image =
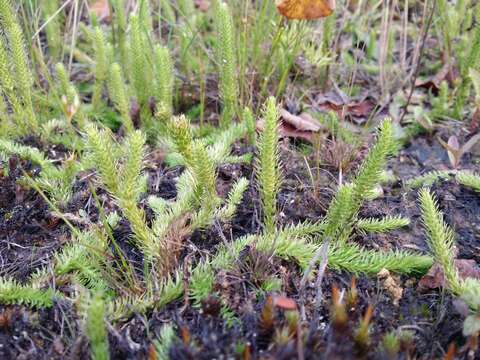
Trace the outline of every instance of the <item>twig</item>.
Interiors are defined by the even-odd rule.
[[[310,274],[321,256],[322,257],[322,261],[319,268],[319,275],[323,276],[324,268],[321,272],[321,267],[324,262],[326,267],[326,260],[323,259],[328,258],[328,246],[331,239],[327,238],[319,249],[318,248],[313,257],[310,261],[308,266],[300,282],[299,295],[300,312],[302,321],[306,321],[305,307],[304,305],[305,301],[306,283]],[[318,283],[318,276],[317,281]]]
[[[329,238],[322,244],[321,251],[321,255],[322,255],[320,264],[319,264],[316,282],[316,289],[317,289],[315,306],[314,313],[314,319],[313,323],[317,326],[320,312],[321,303],[323,295],[322,290],[322,286],[321,286],[325,272],[328,262]]]
[[[434,0],[432,9],[429,15],[426,25],[424,29],[419,55],[415,69],[412,79],[409,95],[406,103],[404,107],[403,112],[398,123],[402,123],[407,112],[408,107],[410,104],[413,93],[415,88],[415,84],[418,76],[420,66],[424,51],[426,39],[430,29],[436,8],[436,0]]]

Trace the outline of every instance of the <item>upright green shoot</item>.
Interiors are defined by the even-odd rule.
[[[168,48],[161,46],[157,46],[155,49],[156,93],[158,103],[157,108],[167,118],[171,116],[173,112],[173,90],[174,84],[173,63]]]
[[[117,109],[121,115],[123,124],[127,133],[130,133],[134,131],[134,126],[130,114],[130,105],[127,93],[127,90],[124,82],[122,73],[120,65],[115,63],[111,66],[109,80],[108,84],[110,96]]]
[[[276,226],[276,196],[279,189],[281,180],[278,141],[278,124],[279,116],[276,103],[275,98],[271,97],[266,102],[263,114],[264,127],[258,142],[258,148],[257,179],[263,207],[264,229],[267,234],[274,234]]]
[[[91,355],[93,360],[108,360],[110,357],[109,353],[108,334],[105,322],[105,304],[101,294],[95,294],[87,306],[85,325],[85,330],[89,340],[91,349]]]
[[[422,212],[422,221],[427,235],[428,243],[435,259],[439,263],[443,270],[448,288],[455,294],[460,294],[462,289],[461,284],[454,262],[454,234],[450,227],[444,222],[443,217],[438,208],[437,201],[428,188],[422,188],[419,193],[419,199]]]
[[[60,54],[62,49],[61,30],[61,18],[62,14],[57,12],[59,9],[59,4],[58,0],[45,0],[42,2],[43,20],[45,23],[45,31],[47,39],[47,42],[50,54],[54,59],[59,59]]]
[[[219,91],[223,104],[223,109],[220,123],[223,127],[227,127],[231,123],[237,112],[238,92],[239,94],[237,79],[237,64],[235,44],[235,30],[231,14],[227,4],[221,1],[216,6],[216,15],[215,15],[218,40],[216,52],[217,56],[217,63],[219,74]]]
[[[385,120],[379,125],[377,140],[362,164],[352,184],[346,185],[342,185],[338,190],[329,208],[325,219],[326,225],[323,235],[334,239],[338,239],[343,242],[347,240],[348,236],[352,229],[352,224],[362,204],[368,197],[380,180],[382,171],[386,163],[388,155],[392,152],[394,143],[393,138],[393,131],[391,121]]]
[[[27,56],[25,41],[22,30],[17,19],[12,5],[10,0],[4,0],[0,2],[0,24],[8,41],[10,49],[10,59],[7,60],[7,64],[13,64],[12,68],[15,69],[15,82],[16,95],[20,101],[20,106],[28,124],[27,128],[35,131],[39,125],[33,107],[32,96],[33,78]],[[5,54],[5,47],[1,46],[3,48],[0,52],[0,60],[4,61],[6,57]],[[14,96],[12,89],[8,89],[7,94]],[[1,67],[7,66],[7,70],[9,66],[5,64]],[[6,43],[2,38],[1,42]],[[11,97],[8,100],[12,101]],[[18,100],[13,100],[14,103]],[[20,121],[24,119],[17,119]]]
[[[104,33],[98,26],[95,30],[94,40],[95,46],[95,83],[92,98],[92,104],[94,109],[98,109],[100,104],[103,89],[108,73],[108,64],[107,47]]]
[[[125,72],[128,72],[129,68],[128,54],[128,50],[126,37],[127,27],[127,20],[125,12],[125,0],[111,0],[113,10],[114,14],[113,20],[113,24],[115,27],[115,38],[118,49],[120,54],[121,64]]]

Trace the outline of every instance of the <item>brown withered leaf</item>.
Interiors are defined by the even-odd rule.
[[[440,88],[441,83],[446,80],[448,84],[453,84],[456,79],[459,75],[457,70],[453,68],[450,63],[446,62],[442,67],[439,72],[432,76],[425,78],[421,79],[417,79],[415,83],[415,87],[423,88],[431,90],[436,94]]]
[[[108,0],[95,0],[90,6],[90,12],[93,12],[97,17],[98,21],[108,23],[110,23],[111,19],[110,7],[108,4]]]
[[[316,109],[327,112],[332,111],[336,112],[339,118],[344,118],[348,116],[352,117],[358,125],[359,124],[367,120],[370,116],[376,107],[376,102],[368,96],[360,99],[351,99],[345,94],[338,90],[318,95],[315,102]]]
[[[480,133],[473,136],[466,142],[460,146],[458,139],[455,135],[450,136],[446,144],[440,137],[436,137],[440,143],[447,151],[451,165],[455,170],[460,164],[460,162],[463,155],[471,151],[472,149],[480,139]]]
[[[109,23],[111,20],[110,6],[109,5],[108,0],[95,0],[90,6],[90,11],[94,13],[99,21],[102,22]]]
[[[472,116],[472,118],[470,122],[469,123],[469,132],[472,133],[477,132],[479,128],[480,122],[480,108],[477,108]]]
[[[325,17],[331,15],[335,7],[335,0],[277,0],[276,5],[277,9],[281,14],[289,19],[310,20]]]
[[[205,0],[194,0],[194,3],[196,7],[197,8],[201,11],[203,12],[207,12],[209,10],[210,6],[211,5],[209,1]]]
[[[282,120],[279,125],[279,133],[280,137],[284,138],[288,137],[302,139],[307,141],[312,142],[314,134],[318,132],[324,128],[321,124],[310,115],[306,113],[303,113],[299,115],[294,115],[284,109],[280,110],[281,120]],[[259,120],[256,126],[259,131],[263,130],[264,124],[263,120]]]
[[[319,131],[322,127],[320,123],[316,120],[308,113],[303,113],[300,115],[294,115],[284,109],[280,109],[280,115],[284,122],[286,122],[291,125],[296,129],[300,131],[310,131],[315,132]]]
[[[296,310],[297,306],[296,302],[292,299],[284,296],[282,296],[276,295],[278,296],[274,296],[273,300],[274,306],[280,309],[287,310]]]
[[[442,267],[436,262],[430,269],[427,274],[422,277],[418,284],[419,290],[424,290],[441,288],[446,286],[446,283]],[[460,279],[465,279],[469,277],[476,279],[480,279],[480,269],[477,264],[475,260],[469,259],[456,259],[454,262],[455,266],[457,269]]]

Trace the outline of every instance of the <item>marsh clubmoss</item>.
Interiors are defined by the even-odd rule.
[[[279,190],[280,182],[280,168],[278,148],[278,124],[279,116],[275,99],[272,97],[267,100],[263,113],[264,128],[258,140],[259,155],[257,169],[257,179],[262,200],[264,220],[265,232],[269,234],[273,234],[275,229],[275,219],[277,210],[276,200],[276,196]]]
[[[237,64],[235,44],[235,37],[233,21],[228,5],[222,1],[218,0],[215,6],[216,10],[215,18],[218,37],[218,42],[216,51],[217,57],[217,64],[219,71],[219,91],[223,104],[223,109],[221,119],[222,126],[228,126],[232,121],[237,111],[238,92],[237,73]]]
[[[429,189],[420,189],[419,200],[422,212],[422,219],[425,229],[429,246],[437,263],[441,266],[446,280],[446,286],[450,291],[464,300],[474,312],[480,311],[480,303],[476,297],[480,292],[480,283],[477,279],[469,278],[462,280],[459,275],[455,264],[454,237],[454,231],[443,221],[443,214],[439,211],[436,199]]]
[[[466,303],[470,311],[464,326],[465,337],[478,334],[480,283],[474,279],[461,280],[455,265],[453,232],[444,220],[433,192],[426,188],[440,181],[480,192],[480,175],[467,170],[434,170],[406,181],[386,174],[388,158],[397,153],[402,124],[373,117],[364,124],[344,120],[358,117],[348,105],[341,117],[335,111],[319,116],[318,131],[306,130],[305,139],[319,136],[313,147],[302,140],[292,140],[290,150],[301,151],[310,172],[309,154],[333,143],[348,147],[350,156],[323,164],[318,155],[318,171],[339,172],[338,181],[304,180],[295,193],[307,196],[314,186],[315,210],[298,208],[297,221],[291,221],[289,206],[299,206],[290,196],[290,175],[282,165],[284,146],[280,147],[280,138],[291,134],[279,114],[280,107],[296,114],[313,105],[299,100],[298,88],[289,86],[300,77],[306,83],[301,95],[308,99],[311,85],[329,85],[334,58],[354,62],[350,52],[340,53],[335,48],[345,29],[335,30],[336,16],[323,21],[321,37],[308,23],[287,23],[275,15],[274,1],[250,2],[244,7],[215,0],[207,10],[192,0],[168,1],[109,1],[109,19],[94,13],[88,15],[57,0],[38,1],[30,4],[0,0],[0,179],[7,184],[8,200],[38,196],[38,203],[50,207],[39,227],[59,230],[47,255],[31,263],[24,278],[7,269],[0,277],[0,304],[58,311],[68,303],[93,359],[108,359],[114,351],[109,344],[109,329],[134,317],[147,317],[178,300],[198,312],[208,298],[216,298],[223,329],[241,327],[243,319],[222,291],[221,276],[241,271],[245,288],[264,304],[257,317],[262,330],[268,329],[274,344],[289,347],[294,341],[305,339],[300,312],[291,309],[284,313],[283,326],[277,328],[272,293],[284,291],[285,279],[277,273],[242,268],[256,256],[269,265],[280,263],[294,276],[310,274],[313,257],[323,249],[329,270],[373,277],[382,270],[410,276],[423,275],[436,261],[445,275],[446,289]],[[439,46],[459,75],[455,80],[447,78],[426,95],[431,105],[422,115],[426,124],[407,118],[410,130],[434,132],[438,121],[465,116],[480,52],[479,5],[476,10],[442,0],[437,3],[441,21],[432,24],[443,41]],[[366,239],[411,225],[407,215],[368,215],[373,194],[395,196],[397,186],[410,191],[419,188],[419,204],[431,255],[395,248],[383,250],[364,244]],[[343,296],[338,288],[333,287],[330,321],[334,329],[348,326],[351,307],[357,307],[364,314],[349,337],[358,352],[365,353],[373,343],[375,332],[369,332],[374,309],[361,304],[360,288],[353,287]],[[171,321],[148,334],[149,358],[168,359],[173,346],[195,347],[196,343],[182,326]],[[396,357],[405,344],[400,331],[382,337],[383,356]],[[376,60],[376,27],[363,37],[354,38],[357,45],[364,42],[367,61]],[[394,36],[389,33],[385,66],[392,66]],[[361,135],[375,124],[378,128],[371,144],[365,144]],[[0,213],[5,223],[15,218],[21,206]],[[250,348],[239,343],[236,354],[248,359]],[[306,68],[318,75],[312,83],[301,77]],[[368,62],[362,70],[377,73]],[[360,90],[352,83],[352,100]],[[28,23],[26,13],[39,17]],[[411,140],[412,131],[403,140]]]
[[[16,115],[16,125],[20,127],[24,132],[28,130],[35,132],[38,127],[38,123],[33,106],[32,95],[33,78],[27,56],[25,42],[22,30],[17,20],[11,4],[10,0],[5,0],[0,3],[0,24],[3,31],[4,35],[0,37],[0,75],[2,79],[0,81],[1,86],[12,106]]]
[[[88,337],[91,349],[92,359],[97,360],[106,360],[110,359],[108,340],[108,335],[105,322],[105,305],[101,293],[96,293],[91,298],[86,300],[86,309],[85,330]]]

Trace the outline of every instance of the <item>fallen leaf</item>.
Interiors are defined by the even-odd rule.
[[[277,10],[284,16],[290,19],[309,20],[316,19],[328,16],[332,14],[335,7],[335,0],[277,0],[276,3]]]
[[[210,2],[206,0],[194,0],[194,3],[197,8],[201,11],[203,12],[207,12],[209,10],[210,6]]]
[[[281,296],[275,296],[273,299],[274,306],[281,309],[286,310],[296,310],[297,306],[296,302],[292,299],[287,297]]]
[[[450,136],[447,143],[449,147],[447,152],[451,164],[452,164],[453,168],[457,168],[459,164],[461,156],[460,151],[459,153],[460,147],[459,142],[457,137],[453,135],[454,136]]]
[[[442,82],[446,80],[449,84],[453,84],[459,74],[452,66],[448,61],[442,66],[439,72],[432,76],[422,79],[417,79],[415,83],[415,87],[423,88],[431,90],[436,94],[440,88]]]
[[[436,262],[430,269],[427,274],[423,276],[419,282],[418,286],[419,290],[424,290],[441,288],[446,286],[446,283],[442,267]],[[463,280],[469,277],[476,279],[480,279],[480,269],[477,264],[475,260],[469,259],[470,260],[462,259],[456,259],[454,262],[455,266],[457,269],[459,277]]]
[[[447,151],[450,162],[453,168],[456,169],[460,164],[461,159],[464,154],[470,152],[473,147],[480,139],[480,132],[470,138],[470,139],[460,147],[457,137],[453,135],[449,139],[446,144],[440,137],[437,138],[440,143]]]
[[[474,133],[475,132],[479,129],[480,121],[480,108],[477,108],[472,116],[472,118],[469,124],[469,129],[470,133]]]
[[[313,137],[313,132],[309,131],[301,131],[296,129],[291,125],[286,122],[281,122],[279,125],[279,134],[280,138],[296,138],[305,140],[311,142]],[[259,120],[256,125],[257,131],[262,131],[264,127],[264,120]]]
[[[291,113],[284,109],[280,109],[280,114],[281,118],[287,123],[291,125],[296,129],[300,131],[310,131],[315,132],[319,131],[322,127],[320,123],[316,120],[308,113],[303,113],[299,116],[291,114]]]
[[[332,111],[336,112],[338,117],[342,119],[348,116],[352,117],[358,125],[360,124],[369,118],[376,107],[376,103],[369,97],[365,97],[357,100],[351,99],[340,91],[334,91],[317,96],[315,103],[315,107],[319,110],[328,112]]]
[[[312,142],[314,134],[325,128],[321,124],[308,113],[303,113],[299,115],[294,115],[285,109],[280,110],[280,115],[282,120],[279,126],[279,134],[282,138],[286,137],[297,138]],[[263,129],[264,123],[262,119],[257,122],[257,129],[261,131]]]
[[[108,0],[97,0],[93,2],[93,3],[90,7],[90,11],[94,13],[99,21],[104,22],[110,22],[111,18],[110,8],[109,5]]]

